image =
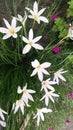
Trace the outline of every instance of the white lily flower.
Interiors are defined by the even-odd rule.
[[[26,85],[23,88],[22,90],[20,86],[18,88],[17,92],[19,94],[23,93],[23,95],[22,95],[22,99],[27,106],[31,106],[28,104],[28,100],[30,100],[34,102],[34,100],[33,98],[32,95],[31,95],[32,93],[35,93],[35,91],[30,89],[27,89],[27,82]],[[30,93],[31,93],[31,94]]]
[[[68,36],[72,41],[73,39],[73,28],[71,24],[70,23],[68,32]]]
[[[43,108],[41,109],[37,109],[37,115],[36,113],[34,117],[33,118],[33,119],[37,118],[37,126],[39,126],[40,120],[41,118],[43,122],[44,120],[44,113],[52,112],[52,110],[51,109]]]
[[[66,80],[62,75],[62,74],[68,72],[66,71],[62,71],[65,69],[62,69],[58,70],[58,71],[54,73],[54,80],[59,86],[59,79],[64,80],[62,81],[66,81]]]
[[[5,114],[9,114],[8,113],[4,111],[4,110],[0,108],[0,117],[4,122],[5,119],[3,113]]]
[[[24,26],[27,19],[27,16],[26,11],[24,17],[23,17],[19,14],[18,14],[16,19],[20,22],[21,22],[23,26]]]
[[[42,84],[41,92],[44,88],[45,93],[47,91],[49,90],[47,89],[54,91],[55,91],[54,87],[50,86],[56,84],[56,82],[52,81],[50,81],[50,78],[48,79],[44,81],[43,80],[41,84]]]
[[[48,91],[50,92],[46,91],[46,93],[40,100],[41,102],[44,98],[45,100],[45,105],[48,106],[49,100],[50,99],[54,104],[54,100],[53,97],[59,97],[59,95],[54,93],[54,91]]]
[[[31,19],[33,19],[38,22],[39,25],[41,20],[42,21],[46,23],[48,23],[48,19],[45,17],[40,15],[45,11],[46,8],[42,8],[39,12],[38,9],[38,4],[35,0],[33,7],[33,10],[29,9],[31,8],[26,7],[26,9],[31,13],[29,14],[32,14],[27,16]]]
[[[23,116],[24,114],[24,107],[25,105],[22,99],[20,99],[15,102],[17,103],[13,103],[12,110],[14,110],[14,114],[18,111],[19,107],[22,113]]]
[[[35,75],[36,74],[38,74],[38,77],[41,82],[43,79],[43,74],[48,75],[49,75],[49,72],[44,69],[50,67],[51,63],[47,62],[45,62],[41,64],[39,62],[36,58],[33,62],[31,62],[32,67],[35,68],[32,73],[31,76],[31,77]]]
[[[16,27],[16,18],[14,16],[13,18],[10,26],[9,22],[5,19],[4,20],[5,24],[7,28],[1,27],[0,28],[0,32],[5,34],[5,36],[3,36],[3,39],[7,39],[12,36],[13,38],[17,38],[17,32],[23,27],[20,26]]]
[[[0,124],[2,127],[6,127],[6,122],[1,120],[0,119]]]
[[[28,39],[23,36],[22,35],[22,40],[26,43],[28,44],[23,48],[22,53],[25,54],[29,52],[31,48],[32,47],[39,50],[43,50],[44,48],[40,45],[36,43],[41,39],[42,36],[39,36],[35,38],[33,38],[33,30],[31,29],[30,28],[29,33]]]

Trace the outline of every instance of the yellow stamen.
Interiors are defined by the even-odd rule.
[[[32,46],[33,42],[31,41],[30,40],[28,44],[31,46]]]
[[[15,31],[12,27],[9,31],[12,35],[16,32]]]
[[[23,94],[27,94],[29,92],[27,90],[23,90]]]
[[[41,69],[41,66],[39,65],[38,64],[37,69]]]
[[[22,100],[18,100],[18,101],[19,106],[22,102]]]
[[[38,18],[38,14],[34,14],[33,16],[36,21]]]

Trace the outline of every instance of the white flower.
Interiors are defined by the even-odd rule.
[[[43,121],[44,121],[44,117],[43,113],[53,112],[52,111],[51,109],[43,108],[41,109],[37,109],[37,113],[33,118],[33,119],[37,118],[37,126],[39,126],[40,120],[41,118],[42,120]]]
[[[49,88],[51,90],[54,91],[56,90],[50,85],[53,85],[57,83],[53,81],[50,81],[50,78],[48,79],[44,81],[43,80],[41,84],[42,84],[41,92],[44,88],[45,93],[47,91],[48,91]]]
[[[2,127],[6,127],[6,122],[1,120],[0,119],[0,124]]]
[[[54,93],[54,91],[48,91],[50,92],[46,91],[46,93],[40,100],[41,102],[44,98],[45,100],[45,105],[48,106],[49,100],[50,99],[54,104],[54,100],[53,97],[59,97],[59,95]]]
[[[26,84],[23,88],[22,90],[19,85],[17,92],[18,93],[20,94],[23,93],[22,98],[22,99],[27,106],[29,106],[28,101],[29,100],[34,101],[33,97],[31,95],[32,93],[35,93],[35,91],[30,89],[27,89],[27,82]],[[30,93],[31,93],[31,94],[30,94]]]
[[[71,24],[69,26],[68,36],[72,41],[73,39],[73,28]]]
[[[31,13],[29,14],[32,14],[27,16],[31,19],[33,19],[38,22],[39,25],[41,20],[42,21],[46,23],[48,23],[48,19],[45,17],[40,15],[45,11],[46,8],[44,8],[39,11],[38,10],[38,4],[35,0],[33,7],[33,10],[31,10],[31,9],[26,7],[26,9]]]
[[[25,105],[22,99],[20,99],[15,102],[17,103],[13,103],[12,110],[14,110],[14,114],[18,111],[19,107],[22,113],[23,116],[24,114],[24,107]]]
[[[59,86],[59,79],[64,80],[62,81],[66,81],[66,80],[62,75],[62,74],[67,72],[68,71],[63,71],[63,69],[62,69],[58,70],[58,71],[54,73],[54,80]]]
[[[22,16],[18,14],[16,19],[20,22],[21,22],[24,27],[24,25],[27,19],[27,15],[26,12],[23,18]]]
[[[13,38],[17,38],[17,32],[23,27],[20,26],[16,27],[16,18],[14,16],[13,18],[10,26],[9,22],[5,19],[4,20],[5,24],[7,28],[0,27],[0,32],[5,34],[5,36],[3,36],[3,39],[7,39],[12,36]]]
[[[4,110],[0,108],[0,117],[4,122],[5,119],[3,113],[5,114],[9,114],[8,113],[4,111]]]
[[[43,47],[40,45],[36,43],[41,39],[42,36],[39,36],[35,38],[33,38],[33,30],[31,29],[30,28],[29,33],[28,39],[23,36],[22,35],[22,40],[26,43],[28,44],[23,48],[23,49],[22,53],[25,54],[29,52],[31,48],[31,47],[35,47],[34,48],[39,50],[43,50]]]
[[[32,73],[31,76],[31,77],[35,75],[36,74],[38,74],[38,77],[41,82],[43,79],[43,74],[49,75],[49,72],[44,69],[50,67],[51,63],[47,62],[45,62],[41,64],[39,62],[36,58],[33,62],[31,62],[32,67],[35,68]]]

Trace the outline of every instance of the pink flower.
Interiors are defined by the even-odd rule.
[[[68,99],[69,99],[73,98],[73,93],[71,93],[67,95]]]
[[[54,47],[53,50],[54,53],[59,53],[61,49],[61,48],[57,46],[58,47]]]
[[[53,130],[53,128],[51,127],[47,130]]]
[[[55,14],[53,15],[52,16],[52,21],[54,22],[58,17],[59,16]]]
[[[65,122],[68,126],[71,122],[71,120],[67,120],[69,119],[65,120]]]

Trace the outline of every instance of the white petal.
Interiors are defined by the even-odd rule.
[[[38,71],[38,77],[41,82],[43,79],[43,75],[41,71]]]
[[[3,120],[5,120],[4,116],[2,112],[0,112],[0,118]]]
[[[34,103],[34,101],[33,97],[29,94],[28,95],[29,100],[33,101]]]
[[[14,114],[18,111],[19,107],[17,104],[14,111]]]
[[[28,39],[23,36],[22,35],[22,40],[26,43],[30,42],[29,41]]]
[[[38,4],[35,0],[33,7],[34,14],[35,13],[39,12],[38,11]]]
[[[16,26],[16,18],[14,16],[11,23],[11,25],[14,29]]]
[[[35,75],[36,75],[37,71],[38,70],[34,69],[31,75],[31,77]]]
[[[0,32],[3,33],[8,33],[8,29],[1,27],[0,28]]]
[[[38,116],[37,119],[37,126],[39,126],[40,120],[40,116]]]
[[[35,18],[31,15],[28,15],[28,18],[33,19]]]
[[[46,8],[41,9],[38,13],[38,17],[39,16],[44,12]]]
[[[49,100],[49,98],[47,96],[45,99],[45,105],[48,106]]]
[[[13,38],[17,38],[17,34],[16,33],[12,35]]]
[[[15,28],[15,32],[17,32],[23,27],[19,26]]]
[[[54,93],[51,93],[51,95],[55,97],[59,97],[59,95]]]
[[[52,96],[49,96],[50,100],[54,103],[54,100]]]
[[[9,29],[11,27],[9,23],[5,18],[4,21],[6,25],[7,28]]]
[[[28,89],[28,93],[35,93],[36,91]]]
[[[41,50],[45,49],[40,45],[38,44],[33,44],[32,46],[36,49]]]
[[[50,67],[51,63],[47,62],[43,63],[40,65],[44,68],[46,68]]]
[[[26,7],[25,9],[29,11],[32,15],[34,14],[33,10],[29,9],[31,8]]]
[[[48,71],[47,71],[44,69],[42,69],[42,73],[47,74],[45,75],[49,75]]]
[[[18,86],[17,93],[20,94],[22,93],[22,90],[20,86]]]
[[[29,41],[32,41],[33,37],[33,30],[31,28],[29,31]]]
[[[44,117],[43,113],[40,113],[40,118],[41,116],[42,121],[44,121]]]
[[[23,54],[25,54],[29,52],[31,48],[31,46],[29,45],[27,45],[23,48],[22,53]]]
[[[6,127],[6,122],[0,120],[0,124],[2,127]]]
[[[50,109],[44,108],[43,107],[41,111],[44,113],[52,112],[52,110]]]
[[[61,80],[66,81],[66,79],[61,75],[58,76]]]
[[[21,105],[20,109],[21,108],[22,115],[24,115],[24,106]]]
[[[55,91],[54,87],[53,87],[50,85],[48,85],[47,88],[53,91]]]
[[[40,64],[38,60],[36,58],[35,60],[31,62],[32,67],[35,68],[39,66]]]
[[[34,44],[35,43],[39,41],[42,37],[43,36],[39,36],[33,39]]]
[[[9,38],[10,37],[12,36],[9,34],[7,34],[4,36],[3,37],[4,40]]]
[[[4,114],[8,114],[9,113],[5,112],[2,108],[1,110]]]
[[[49,22],[47,18],[43,16],[39,16],[39,19],[44,22],[47,23]]]

